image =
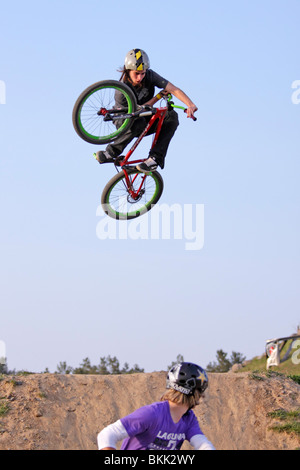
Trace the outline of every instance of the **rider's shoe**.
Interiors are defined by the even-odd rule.
[[[146,174],[148,174],[157,169],[158,165],[156,161],[153,157],[149,157],[148,159],[141,163],[137,165],[136,166],[137,169],[142,172]]]
[[[94,154],[96,160],[101,164],[105,163],[114,162],[114,157],[113,157],[106,151],[99,151]]]

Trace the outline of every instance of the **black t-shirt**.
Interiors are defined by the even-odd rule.
[[[137,104],[141,105],[153,98],[155,90],[155,86],[163,90],[167,85],[169,81],[162,77],[151,69],[147,69],[146,74],[143,80],[141,87],[135,87],[129,82],[125,82],[133,91],[137,99]],[[125,99],[121,93],[116,92],[115,97],[117,107],[119,106],[121,107],[125,105]]]

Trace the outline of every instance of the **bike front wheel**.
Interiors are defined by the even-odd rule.
[[[127,114],[135,112],[137,108],[137,102],[133,91],[124,83],[113,80],[106,80],[95,83],[82,92],[78,98],[74,106],[72,116],[73,125],[78,135],[84,140],[93,144],[105,144],[113,141],[131,127],[133,120],[132,118],[126,118],[122,120],[110,121],[105,119],[107,111],[112,110],[116,111],[115,98],[118,97],[118,103],[122,103],[122,107],[117,109],[123,114]]]
[[[122,170],[111,179],[107,184],[102,193],[101,202],[104,212],[109,216],[115,219],[124,220],[132,219],[141,216],[147,212],[157,203],[161,196],[163,191],[163,180],[160,174],[156,170],[147,175],[138,171],[137,169],[133,168],[132,169]]]

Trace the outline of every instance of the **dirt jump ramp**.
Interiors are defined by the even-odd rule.
[[[96,438],[99,431],[109,424],[146,404],[159,400],[165,389],[166,372],[154,372],[128,375],[79,375],[35,374],[24,376],[2,376],[0,383],[0,404],[2,411],[0,415],[0,450],[97,450]],[[218,450],[292,450],[300,447],[299,439],[296,435],[275,432],[270,429],[276,422],[268,414],[279,409],[288,411],[300,408],[300,386],[288,378],[281,376],[259,378],[250,373],[235,373],[231,372],[226,374],[214,373],[209,374],[209,387],[199,406],[194,409],[204,433]],[[189,444],[185,442],[183,450],[190,449]]]

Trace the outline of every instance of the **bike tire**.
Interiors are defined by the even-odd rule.
[[[114,219],[123,220],[133,219],[146,213],[153,208],[160,198],[162,194],[164,185],[161,175],[156,170],[147,175],[143,184],[142,191],[144,191],[139,200],[134,201],[128,192],[128,189],[126,183],[124,170],[122,170],[113,177],[107,184],[102,192],[101,203],[103,209],[106,214]],[[141,183],[142,179],[145,175],[134,168],[125,170],[132,182],[134,178],[133,184],[136,190]]]
[[[126,132],[131,126],[133,122],[133,118],[128,118],[121,122],[116,126],[112,121],[104,122],[104,116],[96,114],[101,108],[112,109],[115,103],[115,93],[121,93],[124,104],[124,113],[132,113],[136,111],[137,107],[137,102],[133,91],[124,83],[113,80],[105,80],[96,83],[90,86],[81,93],[74,106],[72,114],[72,120],[76,133],[85,141],[94,144],[103,144],[111,142]]]

